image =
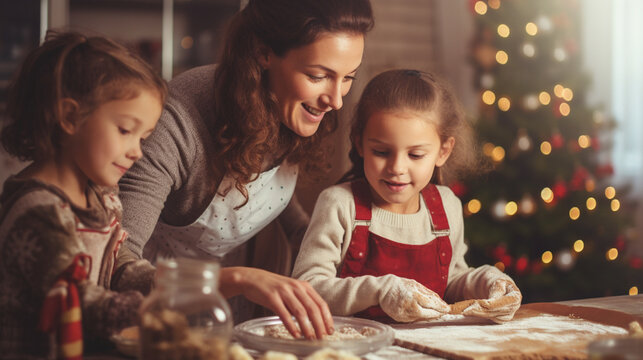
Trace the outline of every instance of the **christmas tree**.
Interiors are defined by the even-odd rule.
[[[628,242],[633,238],[631,211],[634,204],[627,200],[627,189],[617,189],[610,183],[613,169],[609,160],[610,132],[615,122],[598,109],[589,107],[585,98],[591,79],[582,69],[579,46],[580,10],[578,0],[489,0],[470,2],[477,29],[470,53],[476,70],[475,82],[480,94],[480,114],[475,126],[485,155],[494,164],[491,172],[470,182],[452,184],[452,189],[463,199],[466,233],[470,248],[468,261],[473,266],[491,263],[512,276],[523,292],[524,302],[551,301],[615,295],[638,294],[643,278],[643,260],[627,253]]]

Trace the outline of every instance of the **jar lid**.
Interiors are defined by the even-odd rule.
[[[208,260],[185,258],[166,258],[158,260],[156,264],[157,268],[157,272],[156,281],[158,286],[160,283],[167,284],[167,282],[179,282],[185,285],[189,285],[197,281],[200,285],[205,283],[216,286],[218,280],[220,266],[219,262],[215,260]]]

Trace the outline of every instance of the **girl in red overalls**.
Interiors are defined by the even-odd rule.
[[[471,131],[451,93],[430,74],[412,70],[391,70],[376,76],[366,87],[359,103],[351,133],[352,148],[350,156],[354,166],[343,179],[348,181],[328,188],[320,194],[294,268],[293,276],[309,282],[327,302],[334,315],[355,315],[386,321],[406,322],[439,318],[451,310],[449,303],[467,299],[480,299],[464,310],[463,314],[486,317],[497,322],[509,321],[520,305],[522,295],[511,278],[492,266],[468,267],[464,259],[467,247],[464,241],[462,206],[460,201],[447,186],[440,185],[477,166]]]

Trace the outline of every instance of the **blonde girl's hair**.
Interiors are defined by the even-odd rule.
[[[285,56],[289,51],[312,43],[324,34],[341,33],[365,35],[374,26],[370,0],[250,0],[247,6],[233,18],[229,26],[221,58],[215,74],[214,104],[216,117],[210,125],[217,146],[221,149],[220,156],[213,160],[213,166],[222,167],[237,180],[235,186],[247,199],[246,184],[253,180],[252,176],[261,172],[264,159],[271,156],[276,164],[285,159],[299,166],[304,173],[317,173],[322,169],[324,152],[322,141],[338,128],[336,110],[326,114],[315,134],[309,137],[300,137],[282,123],[276,99],[269,92],[266,73],[259,62],[263,49],[269,49],[277,56]]]
[[[98,107],[106,102],[133,98],[139,95],[142,89],[149,89],[157,92],[162,104],[166,100],[167,88],[165,81],[144,61],[120,44],[101,36],[87,36],[74,32],[63,32],[49,31],[43,44],[28,54],[10,88],[7,109],[8,121],[0,135],[0,140],[8,153],[22,160],[38,161],[48,158],[57,152],[60,147],[61,123],[63,115],[63,100],[68,98],[74,100],[79,106],[77,117],[81,122]]]
[[[374,113],[382,111],[410,111],[426,115],[427,120],[435,124],[439,136],[442,143],[452,136],[455,140],[455,145],[450,156],[444,165],[435,169],[431,183],[446,185],[471,173],[487,167],[477,150],[472,128],[466,119],[460,105],[448,87],[433,74],[414,70],[389,70],[378,75],[369,82],[364,90],[358,103],[354,117],[350,135],[352,146],[349,156],[352,163],[352,167],[339,182],[342,182],[364,177],[364,162],[357,150],[368,121]]]

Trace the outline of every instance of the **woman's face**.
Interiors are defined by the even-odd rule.
[[[348,93],[362,59],[364,44],[364,38],[362,34],[340,33],[327,33],[322,35],[314,43],[290,50],[280,57],[271,52],[262,60],[262,64],[268,72],[270,90],[276,97],[282,121],[287,127],[300,136],[305,137],[313,135],[317,130],[324,116],[328,111],[337,110],[342,107],[342,97]]]

